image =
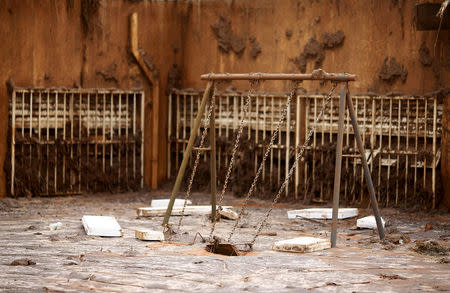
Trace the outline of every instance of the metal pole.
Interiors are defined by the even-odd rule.
[[[346,98],[348,107],[358,147],[361,156],[361,160],[364,170],[364,172],[368,186],[371,197],[371,204],[375,217],[378,229],[380,239],[385,239],[385,234],[381,219],[381,216],[379,211],[372,180],[371,176],[366,159],[365,155],[364,148],[361,138],[360,132],[357,123],[356,116],[350,96],[347,91]]]
[[[347,85],[343,85],[341,89],[339,104],[338,135],[336,149],[335,173],[334,180],[333,203],[332,218],[331,248],[336,246],[337,230],[338,211],[339,205],[340,185],[341,177],[342,155],[342,151],[344,128],[344,123],[345,101],[345,97],[347,89]]]
[[[214,222],[216,215],[216,201],[217,193],[216,186],[217,182],[216,173],[216,146],[215,123],[215,106],[213,103],[212,108],[212,112],[210,120],[210,146],[211,150],[210,155],[210,168],[211,200],[211,221]]]
[[[198,112],[195,120],[193,128],[192,127],[190,136],[188,144],[184,153],[182,162],[180,167],[178,173],[172,192],[169,204],[167,208],[165,216],[163,222],[163,226],[167,226],[171,214],[176,196],[180,188],[181,182],[183,178],[185,170],[187,166],[193,145],[197,135],[197,132],[200,126],[202,116],[205,109],[206,103],[211,93],[211,89],[213,85],[213,81],[209,81],[207,85],[204,93],[202,99],[200,107],[198,108]]]
[[[202,80],[268,80],[327,80],[344,82],[356,80],[356,75],[349,74],[345,73],[344,74],[328,73],[320,69],[316,69],[310,74],[303,74],[281,73],[212,73],[200,75]]]

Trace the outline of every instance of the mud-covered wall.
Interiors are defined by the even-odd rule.
[[[348,1],[332,0],[236,0],[206,1],[98,0],[55,0],[27,1],[0,0],[0,38],[2,42],[0,49],[0,115],[7,117],[8,97],[5,82],[10,76],[18,86],[67,87],[113,87],[124,88],[143,87],[146,92],[146,126],[145,181],[148,185],[152,175],[150,169],[151,119],[151,93],[149,84],[129,53],[128,46],[128,17],[133,12],[138,12],[139,44],[159,72],[161,84],[160,111],[159,169],[158,176],[161,180],[165,175],[167,107],[165,93],[168,87],[203,88],[206,84],[198,77],[206,72],[309,72],[318,66],[329,72],[348,72],[358,75],[358,80],[351,85],[352,93],[375,92],[379,93],[400,92],[407,94],[422,94],[440,89],[450,85],[450,44],[448,31],[441,31],[434,50],[437,31],[416,31],[414,23],[414,0]],[[0,121],[0,163],[3,167],[7,145],[7,119]],[[267,90],[289,90],[289,82],[265,82],[260,88]],[[309,92],[326,92],[330,86],[306,81],[303,86]],[[6,194],[3,169],[0,173],[0,194]],[[244,82],[232,84],[241,89],[249,87]],[[450,159],[444,155],[442,165],[450,163]]]
[[[449,85],[450,77],[450,43],[448,31],[441,31],[434,52],[434,45],[437,31],[417,31],[415,27],[415,0],[382,1],[336,0],[262,0],[256,1],[244,0],[242,1],[210,1],[194,2],[189,19],[189,28],[186,32],[185,55],[190,57],[184,59],[183,86],[188,87],[201,87],[205,84],[199,80],[200,74],[211,71],[232,72],[299,72],[305,70],[309,72],[318,66],[329,72],[349,72],[358,75],[358,81],[354,82],[351,89],[353,93],[377,92],[384,93],[395,91],[410,94],[422,94]],[[309,91],[326,91],[329,87],[316,82],[304,85]],[[280,86],[281,83],[272,82],[264,86],[279,89],[288,89],[288,85]]]
[[[172,64],[182,57],[179,49],[176,54],[172,48],[180,48],[183,9],[178,9],[179,3],[172,2],[84,0],[52,0],[30,1],[0,0],[0,38],[2,42],[0,49],[0,115],[5,118],[0,120],[0,165],[3,166],[7,147],[8,107],[8,97],[6,82],[11,77],[17,86],[28,87],[73,87],[96,88],[144,88],[146,96],[145,111],[146,118],[144,139],[146,143],[145,154],[145,183],[149,186],[151,175],[150,163],[152,107],[150,85],[129,52],[129,15],[133,12],[138,12],[139,45],[147,54],[146,58],[147,63],[153,63],[161,77],[167,77]],[[165,163],[165,132],[161,130],[162,136],[158,143],[161,154],[159,158],[161,166]],[[5,195],[5,172],[0,167],[0,195]],[[164,93],[161,92],[160,113],[167,113]],[[167,78],[160,79],[162,89],[166,87]],[[161,179],[164,175],[164,168],[158,171]],[[163,124],[166,120],[166,115],[160,115]]]

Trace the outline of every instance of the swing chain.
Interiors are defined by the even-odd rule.
[[[266,160],[269,154],[278,135],[281,125],[286,118],[288,109],[290,106],[291,101],[296,92],[299,83],[297,80],[294,84],[293,88],[289,95],[287,100],[286,105],[280,117],[275,130],[271,138],[269,145],[266,150],[253,181],[245,197],[244,202],[240,210],[238,217],[228,237],[228,242],[230,242],[233,235],[242,217],[248,202],[256,187],[259,178]]]
[[[287,176],[286,177],[273,201],[271,206],[264,217],[259,226],[250,244],[253,245],[258,237],[275,205],[278,201],[280,197],[291,177],[294,171],[297,166],[299,159],[303,157],[304,152],[306,148],[309,144],[313,134],[317,127],[318,122],[322,117],[327,106],[330,101],[335,90],[337,86],[337,83],[333,83],[333,86],[326,99],[323,104],[323,106],[318,116],[314,122],[313,126],[309,132],[307,138],[302,146],[300,151],[295,158],[295,160],[292,165]]]
[[[204,129],[203,129],[199,147],[199,150],[197,150],[195,159],[193,167],[188,186],[184,200],[184,202],[180,218],[178,223],[177,230],[179,232],[184,215],[187,204],[187,202],[191,195],[191,191],[194,179],[198,166],[200,160],[201,150],[200,150],[203,146],[208,131],[211,115],[214,115],[215,99],[217,92],[217,81],[214,85],[214,89],[213,94],[211,98],[207,116],[204,122]]]
[[[259,80],[250,80],[250,89],[248,92],[247,98],[243,109],[242,120],[241,118],[238,130],[236,134],[235,143],[232,152],[229,164],[222,189],[219,198],[218,205],[218,209],[222,211],[222,204],[227,187],[230,180],[231,174],[234,164],[235,156],[240,143],[240,139],[242,135],[246,116],[248,116],[250,103],[251,103],[251,97],[255,91],[255,87],[259,84]],[[216,213],[216,217],[214,218],[209,237],[209,240],[212,241],[213,239],[213,235],[217,222],[220,217],[220,213]]]

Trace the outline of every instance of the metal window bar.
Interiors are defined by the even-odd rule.
[[[143,151],[144,141],[142,136],[144,125],[144,92],[132,90],[70,89],[14,88],[11,95],[9,114],[10,120],[10,166],[8,176],[11,195],[17,196],[28,195],[59,195],[106,191],[119,192],[143,188]],[[107,160],[111,164],[104,164]]]
[[[376,187],[380,204],[387,206],[395,206],[403,203],[426,202],[431,207],[435,207],[436,201],[438,166],[441,154],[440,148],[443,106],[436,97],[394,96],[352,96],[354,103],[369,164]],[[295,187],[288,190],[289,196],[314,202],[330,201],[332,197],[333,168],[338,126],[338,98],[336,95],[328,105],[313,137],[313,142],[304,158],[304,170],[297,172],[291,182]],[[312,125],[321,108],[326,95],[298,95],[289,110],[288,124],[282,127],[280,137],[270,154],[268,162],[266,178],[260,187],[260,191],[269,193],[272,188],[277,187],[286,174],[290,159],[295,155],[295,147],[303,141],[300,135],[305,134]],[[174,90],[169,97],[168,134],[168,148],[170,152],[168,156],[168,177],[172,176],[179,166],[183,153],[202,93],[198,91]],[[253,177],[255,162],[260,162],[266,141],[281,113],[281,108],[285,103],[287,95],[272,93],[254,93],[248,123],[247,143],[241,144],[248,147],[252,143],[256,149],[252,152],[248,171]],[[218,175],[226,168],[229,155],[228,149],[239,121],[247,92],[223,92],[217,97],[219,106],[216,115],[216,128],[220,143],[217,147],[218,153]],[[354,136],[347,110],[345,127],[346,147],[343,152],[344,162],[342,191],[348,204],[362,204],[370,200],[364,183],[361,162],[354,142]],[[178,102],[184,95],[193,101],[190,107]],[[305,114],[304,130],[300,131],[297,122]]]

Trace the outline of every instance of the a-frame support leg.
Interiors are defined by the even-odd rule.
[[[186,149],[184,153],[182,162],[180,166],[174,186],[172,191],[170,200],[166,212],[163,222],[163,226],[166,226],[169,222],[176,196],[180,188],[183,177],[191,154],[192,148],[196,138],[198,130],[200,126],[201,120],[204,114],[205,108],[208,100],[211,94],[211,90],[213,86],[213,82],[211,80],[207,85],[204,93],[202,99],[197,115],[195,119],[193,128],[191,130],[190,137]]]
[[[384,239],[385,235],[384,229],[382,225],[380,212],[379,211],[376,197],[370,172],[365,155],[364,149],[358,125],[357,124],[356,114],[350,97],[347,84],[341,88],[339,107],[338,138],[336,149],[336,160],[334,184],[333,201],[332,226],[331,241],[331,247],[335,247],[337,238],[337,226],[339,202],[342,156],[342,149],[344,126],[344,120],[345,104],[347,104],[355,135],[359,152],[360,154],[366,180],[371,197],[371,204],[375,217],[380,239]]]

